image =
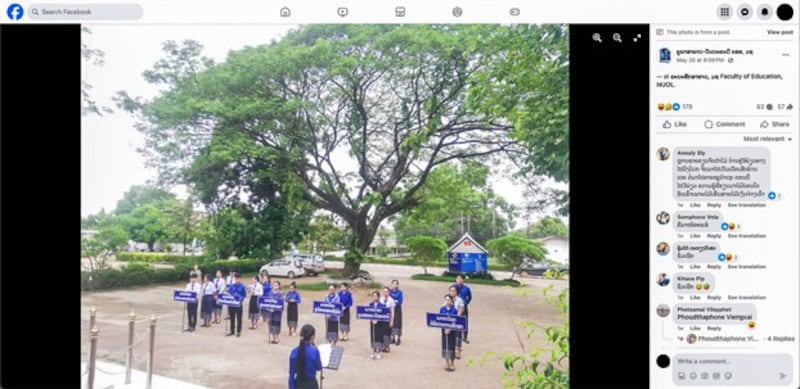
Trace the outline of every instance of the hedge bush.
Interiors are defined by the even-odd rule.
[[[130,262],[134,261],[139,262],[180,262],[186,260],[193,260],[197,262],[203,262],[207,260],[207,258],[203,256],[187,256],[165,253],[139,252],[119,252],[114,254],[118,261]]]
[[[128,263],[126,267],[119,269],[110,268],[92,272],[81,272],[81,290],[102,290],[133,286],[139,286],[163,283],[171,283],[181,281],[188,281],[189,275],[195,264],[194,258],[189,257],[189,259],[175,264],[173,269],[156,269],[151,267],[149,263],[137,261]],[[241,260],[227,260],[211,261],[198,264],[203,274],[213,274],[220,269],[227,276],[227,269],[231,268],[241,273],[257,273],[266,262],[261,260],[249,259]],[[92,281],[88,282],[91,275]]]
[[[467,273],[459,272],[454,272],[449,270],[445,270],[442,274],[443,277],[450,277],[454,279],[456,276],[460,275],[466,279],[478,279],[495,280],[494,276],[488,272]]]

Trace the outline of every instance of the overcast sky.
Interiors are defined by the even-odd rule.
[[[144,136],[134,129],[134,119],[128,114],[114,108],[111,98],[118,90],[125,90],[132,96],[141,96],[147,99],[154,97],[159,92],[156,87],[144,81],[142,73],[162,57],[161,44],[168,40],[182,41],[189,38],[198,41],[204,46],[204,55],[213,58],[217,62],[223,62],[229,51],[265,43],[281,37],[293,26],[285,25],[225,25],[193,25],[147,26],[141,25],[91,25],[92,34],[84,34],[84,42],[92,48],[105,51],[105,65],[98,67],[84,63],[82,71],[84,80],[93,85],[92,98],[100,105],[112,106],[115,112],[101,117],[90,115],[83,117],[81,134],[82,150],[81,182],[82,216],[98,212],[102,207],[107,211],[113,210],[125,191],[133,185],[144,184],[155,177],[155,171],[144,166],[144,158],[135,149],[144,143]],[[512,203],[523,206],[522,189],[504,178],[493,183],[494,189]],[[185,191],[177,187],[174,191],[179,197],[185,197]]]

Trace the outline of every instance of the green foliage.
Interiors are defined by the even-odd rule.
[[[107,261],[114,251],[127,244],[128,238],[127,234],[121,227],[114,225],[104,225],[94,236],[81,239],[81,256],[89,259],[90,267],[90,271],[94,271],[104,269]]]
[[[531,224],[526,228],[513,231],[513,234],[526,237],[533,239],[538,239],[550,236],[567,237],[569,236],[569,229],[560,218],[552,217],[547,216],[536,222]]]
[[[568,274],[564,272],[556,270],[557,269],[549,269],[543,273],[543,278],[548,279],[562,280],[568,278]]]
[[[443,277],[448,277],[454,280],[459,274],[466,280],[471,279],[475,279],[494,280],[495,278],[493,274],[489,272],[482,272],[470,273],[456,272],[448,270],[445,270],[442,274]]]
[[[312,220],[302,242],[297,246],[305,248],[307,252],[318,252],[323,253],[335,250],[346,245],[346,238],[345,233],[342,228],[333,222],[332,217],[325,215],[319,215]]]
[[[465,161],[461,165],[451,164],[442,165],[433,170],[420,192],[421,205],[402,211],[395,225],[398,237],[403,239],[416,235],[427,235],[443,239],[447,242],[453,242],[462,236],[462,214],[464,228],[469,227],[470,234],[478,241],[484,241],[498,235],[505,234],[513,225],[512,219],[516,216],[516,208],[502,197],[493,192],[487,180],[489,169],[486,165],[477,162]]]
[[[504,359],[504,365],[506,372],[504,376],[504,383],[506,388],[542,389],[547,388],[569,388],[569,369],[568,364],[570,352],[569,341],[569,310],[568,289],[564,289],[557,296],[547,296],[552,291],[553,285],[544,288],[543,293],[549,303],[556,306],[561,313],[564,320],[563,324],[547,327],[539,326],[532,322],[522,322],[522,326],[528,330],[528,338],[537,330],[543,331],[549,348],[535,348],[528,353],[506,355]]]
[[[161,189],[143,185],[135,185],[123,194],[123,198],[118,201],[114,213],[117,215],[124,215],[132,213],[133,211],[146,205],[151,205],[168,201],[176,200],[176,196],[168,191]]]
[[[523,284],[517,280],[494,280],[479,278],[474,278],[469,280],[469,283],[474,284],[498,286],[520,287]],[[448,277],[429,274],[416,274],[411,276],[411,280],[437,281],[454,283],[456,278],[449,276]]]
[[[154,262],[165,262],[178,263],[186,261],[195,261],[204,262],[205,257],[176,255],[164,253],[134,252],[119,252],[114,255],[118,261],[131,262],[153,263]]]
[[[106,268],[93,272],[81,272],[81,290],[99,290],[184,281],[188,282],[190,272],[195,264],[192,257],[188,257],[185,261],[176,262],[173,269],[155,269],[144,263],[138,262],[131,262],[121,269]],[[198,263],[203,274],[213,274],[217,270],[222,270],[225,274],[228,268],[235,269],[243,274],[247,273],[256,274],[266,262],[260,260],[245,259],[241,260],[227,260]]]
[[[437,260],[440,260],[444,257],[447,247],[444,241],[440,239],[427,236],[414,236],[405,240],[405,243],[412,255],[414,263],[423,267],[425,274],[427,274],[427,268],[433,265]]]
[[[512,272],[512,279],[515,272],[525,259],[532,259],[536,261],[544,260],[547,253],[541,242],[528,239],[512,234],[499,238],[490,240],[487,244],[488,249],[497,260],[507,266],[508,270]]]
[[[479,81],[470,89],[469,104],[477,110],[495,113],[514,123],[513,139],[518,140],[525,150],[520,156],[518,177],[525,179],[536,176],[550,176],[558,182],[569,182],[569,68],[568,31],[566,25],[546,25],[540,26],[521,24],[508,29],[496,29],[481,26],[479,34],[488,38],[476,42],[493,48],[491,59],[501,59],[474,76]],[[563,216],[569,213],[568,193],[561,191],[548,191],[543,194],[550,197],[552,202],[561,207],[559,211]],[[530,198],[542,191],[533,185],[527,197],[535,204],[536,198]]]
[[[525,137],[526,130],[550,136],[542,116],[567,106],[552,107],[556,101],[538,91],[563,92],[544,88],[541,79],[562,74],[543,66],[567,54],[553,51],[548,39],[532,40],[525,48],[523,42],[536,36],[549,37],[546,27],[378,25],[308,25],[291,31],[278,41],[231,52],[224,63],[216,64],[201,56],[202,48],[198,42],[164,43],[165,56],[144,74],[146,80],[157,85],[163,93],[148,101],[121,92],[116,99],[119,107],[137,115],[136,128],[145,134],[144,154],[149,164],[158,168],[160,181],[171,184],[186,183],[197,193],[201,202],[215,211],[244,201],[256,213],[267,212],[271,217],[269,243],[272,253],[300,230],[291,223],[303,220],[304,201],[341,217],[353,235],[348,251],[364,254],[383,220],[422,202],[420,190],[434,168],[452,161],[482,159],[517,148],[511,135],[530,145],[538,144]],[[332,165],[331,151],[347,153],[358,165],[354,170]],[[567,154],[554,154],[549,145],[540,157],[546,162],[568,158]],[[346,271],[358,271],[359,255],[346,257]],[[509,108],[502,98],[503,93],[514,93],[521,103]],[[511,88],[517,78],[526,84],[520,88]],[[534,87],[527,96],[520,91]],[[558,86],[566,90],[566,80]],[[507,41],[496,36],[516,38]]]

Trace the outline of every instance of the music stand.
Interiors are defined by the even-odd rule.
[[[343,354],[344,348],[340,346],[333,346],[330,344],[325,344],[317,347],[320,354],[323,370],[325,369],[338,370]],[[324,375],[322,369],[320,372],[320,389],[323,387]]]

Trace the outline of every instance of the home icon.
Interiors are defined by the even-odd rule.
[[[280,16],[283,17],[290,17],[291,15],[291,11],[288,7],[284,7],[280,9]]]

